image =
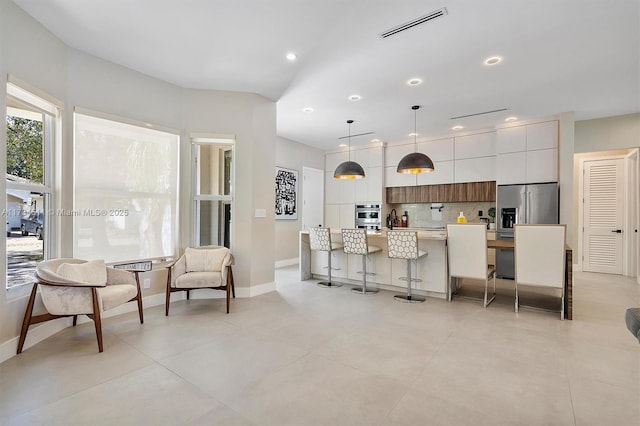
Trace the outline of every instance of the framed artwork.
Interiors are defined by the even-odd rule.
[[[298,171],[279,167],[276,167],[275,174],[275,218],[281,220],[297,220],[298,216],[297,204],[298,182]]]

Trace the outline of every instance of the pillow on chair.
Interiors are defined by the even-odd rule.
[[[186,248],[185,252],[186,268],[186,272],[220,272],[222,269],[222,263],[228,252],[228,248],[209,249],[204,249]]]
[[[93,260],[83,263],[61,263],[56,272],[59,275],[70,280],[90,284],[105,285],[107,281],[107,272],[104,260]]]

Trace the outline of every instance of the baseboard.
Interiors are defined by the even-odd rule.
[[[54,320],[48,321],[39,325],[30,327],[23,349],[23,351],[72,325],[72,319],[70,318],[61,318]],[[0,345],[0,363],[1,363],[15,356],[18,346],[19,336],[17,336]]]
[[[298,257],[294,257],[296,258],[287,259],[276,261],[274,265],[276,267],[274,268],[278,268],[296,265],[300,262],[299,261]]]
[[[247,288],[247,287],[236,288],[236,295],[239,297],[253,297],[268,293],[276,290],[276,286],[275,282],[270,282]]]

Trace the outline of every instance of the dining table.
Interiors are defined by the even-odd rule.
[[[565,274],[564,279],[565,299],[564,303],[565,319],[572,320],[572,268],[573,264],[572,257],[572,250],[569,245],[565,244]],[[514,249],[514,240],[487,240],[487,247],[491,249]]]

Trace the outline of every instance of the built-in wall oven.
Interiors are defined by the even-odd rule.
[[[356,228],[372,229],[379,230],[381,227],[381,208],[379,204],[358,204],[355,208],[355,224]]]

